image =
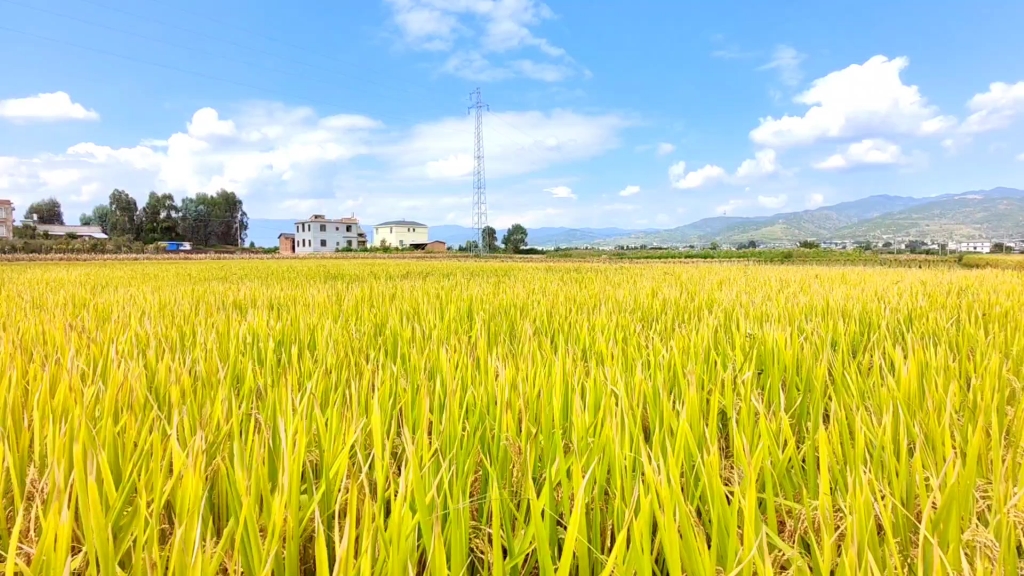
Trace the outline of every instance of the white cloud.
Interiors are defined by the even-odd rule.
[[[618,193],[619,196],[626,197],[638,194],[641,190],[640,186],[634,185],[628,185],[622,190]]]
[[[758,195],[758,205],[769,208],[780,208],[786,205],[787,201],[787,195],[783,194],[776,196],[768,196]]]
[[[511,69],[520,75],[527,78],[548,82],[559,82],[573,75],[574,71],[565,65],[546,63],[541,63],[526,59],[511,62]]]
[[[907,162],[907,158],[903,154],[900,146],[882,139],[867,139],[850,144],[845,150],[833,155],[813,166],[820,170],[833,170],[844,169],[859,165],[882,165],[901,164]]]
[[[544,189],[544,192],[547,192],[551,194],[553,198],[561,198],[576,199],[577,197],[569,187],[562,185]]]
[[[755,153],[755,158],[744,160],[736,171],[734,177],[739,180],[745,180],[773,174],[777,172],[779,168],[775,151],[771,149],[765,149]]]
[[[1016,158],[1017,161],[1024,162],[1024,153],[1020,153]]]
[[[686,164],[683,160],[669,167],[669,178],[674,188],[681,189],[694,189],[713,182],[723,180],[726,176],[726,172],[721,167],[713,165],[707,165],[694,171],[686,172]]]
[[[805,206],[810,209],[817,208],[823,205],[825,201],[824,195],[819,193],[808,194],[805,198]]]
[[[67,93],[60,91],[52,93],[43,93],[29,97],[0,100],[0,117],[18,123],[34,121],[84,120],[99,120],[99,115],[96,111],[88,109],[78,103],[73,102]]]
[[[673,144],[665,142],[660,142],[656,148],[656,152],[658,156],[665,156],[670,154],[674,152],[676,148]]]
[[[760,70],[765,70],[774,69],[778,71],[780,81],[787,86],[797,86],[801,81],[803,76],[800,67],[801,62],[807,57],[792,47],[785,45],[778,45],[773,53],[771,61],[761,67]]]
[[[548,113],[534,111],[493,113],[497,122],[485,122],[486,164],[487,175],[492,178],[529,173],[555,164],[594,157],[619,145],[618,132],[629,125],[628,121],[616,115],[589,116],[561,110]],[[393,160],[403,176],[436,179],[451,179],[469,176],[471,164],[473,120],[467,116],[416,125],[401,141],[379,147],[381,154]]]
[[[79,170],[68,168],[63,169],[57,169],[40,171],[38,175],[44,186],[51,188],[58,188],[78,181],[82,175]]]
[[[899,74],[910,62],[905,56],[893,59],[878,55],[861,65],[855,64],[815,80],[809,89],[793,98],[795,102],[811,107],[803,116],[784,116],[778,119],[770,117],[762,119],[759,126],[750,132],[751,140],[761,145],[779,147],[811,144],[821,139],[850,138],[878,134],[903,134],[926,135],[939,133],[955,125],[956,120],[948,116],[943,116],[921,96],[917,86],[903,84]]]
[[[154,135],[141,145],[117,148],[98,142],[81,142],[59,152],[24,158],[0,157],[0,187],[8,198],[31,201],[52,194],[65,203],[66,213],[88,211],[95,200],[114,188],[126,189],[141,201],[149,190],[172,193],[177,197],[225,187],[242,195],[252,218],[308,216],[307,209],[334,214],[355,211],[354,199],[360,198],[359,215],[372,221],[404,216],[393,212],[407,202],[420,202],[414,217],[428,221],[443,221],[453,208],[438,200],[471,190],[473,119],[461,116],[427,122],[408,128],[388,128],[375,119],[357,115],[318,116],[312,109],[257,102],[231,113],[204,108],[183,121],[181,131]],[[498,113],[486,126],[487,176],[494,181],[598,156],[619,145],[619,133],[631,122],[616,115],[588,115],[558,110]],[[491,189],[489,200],[493,212],[515,213],[523,195],[507,193],[508,182]],[[468,221],[470,201],[465,201],[465,216]],[[522,134],[503,125],[514,125]]]
[[[749,203],[745,200],[739,199],[730,199],[726,204],[720,205],[715,208],[716,215],[731,215],[736,209],[744,207]]]
[[[678,162],[669,168],[669,177],[673,187],[681,189],[692,189],[716,182],[725,182],[731,184],[744,184],[765,176],[774,174],[780,171],[775,151],[771,149],[756,151],[754,159],[745,159],[731,176],[724,169],[716,165],[707,165],[697,170],[686,173],[686,162]]]
[[[236,128],[233,120],[220,120],[218,112],[212,108],[206,107],[195,112],[187,127],[189,135],[199,139],[214,136],[233,136],[236,132]]]
[[[561,64],[551,64],[519,59],[506,64],[492,65],[482,54],[501,54],[526,48],[535,49],[545,56],[567,63],[572,63],[565,50],[534,34],[530,29],[555,16],[547,5],[537,0],[385,0],[391,7],[394,19],[406,42],[415,48],[434,51],[448,51],[460,47],[459,53],[449,59],[442,70],[468,79],[488,81],[520,76],[548,82],[559,81],[575,73],[577,69]]]
[[[1017,114],[1024,112],[1024,80],[1012,85],[1001,82],[997,82],[990,84],[988,92],[976,94],[968,103],[968,107],[973,113],[967,117],[961,126],[961,131],[968,133],[978,133],[1006,128],[1012,123]]]

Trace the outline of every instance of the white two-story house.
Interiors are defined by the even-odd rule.
[[[367,238],[356,217],[334,219],[328,219],[323,215],[315,214],[306,220],[295,222],[296,231],[294,238],[294,249],[296,254],[323,252],[332,252],[345,248],[358,249],[367,247]]]
[[[414,244],[424,244],[428,242],[428,226],[419,222],[404,220],[396,220],[381,223],[374,226],[373,245],[380,247],[385,245],[393,248],[407,248]]]

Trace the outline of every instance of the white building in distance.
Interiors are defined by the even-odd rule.
[[[988,241],[974,241],[970,242],[959,242],[958,252],[988,253],[991,251],[992,243]]]
[[[428,226],[419,222],[404,220],[396,220],[380,223],[374,227],[373,244],[378,247],[386,245],[395,248],[407,248],[414,244],[424,244],[428,242]]]
[[[367,238],[360,225],[358,219],[354,217],[337,219],[327,219],[324,215],[314,214],[309,219],[296,222],[296,230],[294,240],[294,249],[296,254],[324,252],[332,252],[345,248],[358,249],[367,247]]]

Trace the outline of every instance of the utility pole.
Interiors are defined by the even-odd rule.
[[[487,216],[486,185],[483,137],[483,113],[485,109],[489,110],[488,106],[483,103],[480,89],[478,88],[470,94],[470,99],[473,105],[469,107],[469,113],[475,112],[474,174],[473,210],[472,221],[473,227],[476,231],[477,239],[479,244],[477,250],[479,255],[486,254],[487,248],[483,232],[488,225]]]

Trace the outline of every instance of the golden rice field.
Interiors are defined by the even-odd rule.
[[[496,575],[1019,574],[1024,566],[1024,272],[1008,270],[927,270],[765,266],[733,264],[319,260],[279,261],[32,263],[0,265],[0,559],[6,574],[492,574]]]

